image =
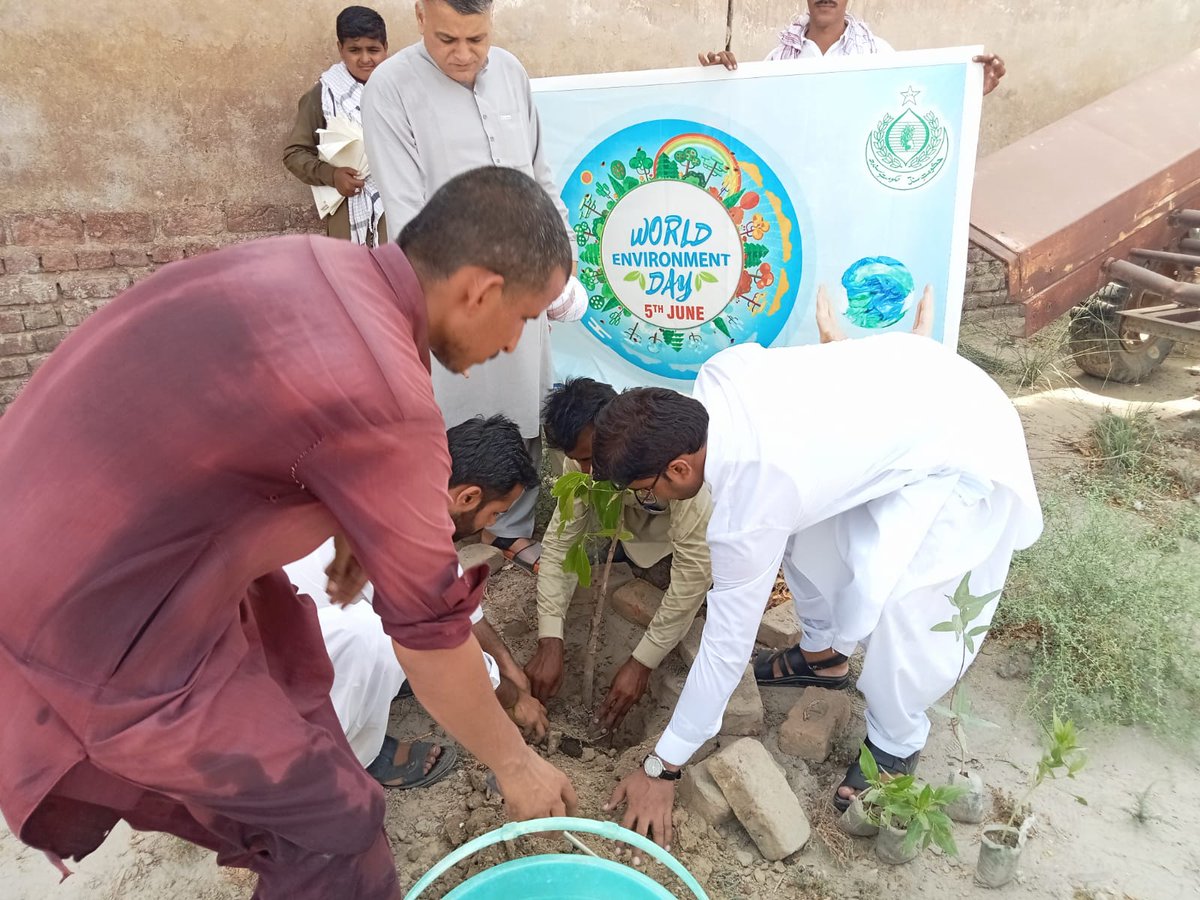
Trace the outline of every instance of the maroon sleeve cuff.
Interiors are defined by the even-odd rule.
[[[377,594],[374,601],[375,609],[382,619],[384,631],[401,646],[414,650],[438,650],[459,647],[472,631],[470,616],[481,603],[490,571],[487,563],[480,563],[456,578],[439,597],[430,597],[426,612],[436,612],[438,617],[417,621],[396,619],[396,610],[387,600]]]

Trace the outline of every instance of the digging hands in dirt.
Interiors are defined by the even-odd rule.
[[[526,739],[538,744],[545,739],[549,726],[546,710],[542,703],[528,693],[521,692],[516,701],[507,711],[510,717],[521,730]]]
[[[514,820],[573,814],[578,805],[575,791],[566,775],[546,761],[527,745],[507,714],[496,700],[482,663],[482,651],[472,634],[461,646],[447,650],[415,651],[395,643],[396,655],[409,678],[417,699],[435,720],[439,722],[482,763],[495,773],[510,816]],[[449,670],[457,673],[455,680],[444,677]]]
[[[625,811],[621,821],[622,826],[645,836],[669,851],[672,838],[672,820],[675,797],[675,782],[650,777],[640,768],[624,778],[616,787],[603,809],[607,812],[617,810],[624,804]],[[634,859],[635,865],[641,861],[635,853]],[[669,767],[671,771],[676,771],[678,767]]]
[[[537,650],[524,668],[533,697],[544,703],[556,696],[561,688],[563,680],[563,641],[559,638],[541,638],[538,643]]]
[[[494,769],[509,819],[513,821],[524,821],[538,818],[564,816],[574,816],[578,809],[578,800],[574,789],[566,775],[530,748],[526,748],[525,757],[503,771]]]
[[[615,676],[599,711],[592,721],[592,732],[601,735],[608,734],[618,728],[631,708],[642,698],[648,686],[651,670],[631,656],[621,667]]]

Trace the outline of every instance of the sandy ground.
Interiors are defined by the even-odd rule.
[[[1132,728],[1087,732],[1090,764],[1074,783],[1048,783],[1034,799],[1039,825],[1026,848],[1018,881],[1004,889],[1004,895],[1037,898],[1169,900],[1200,897],[1200,847],[1194,840],[1195,811],[1200,808],[1199,747],[1168,744]],[[928,851],[907,867],[878,864],[868,842],[845,838],[830,827],[828,799],[864,730],[860,713],[828,763],[812,767],[776,752],[775,732],[797,694],[790,688],[763,690],[768,730],[763,740],[785,767],[815,826],[809,845],[783,863],[762,862],[746,832],[736,822],[715,831],[689,815],[677,813],[675,852],[717,899],[925,897],[929,900],[994,895],[972,883],[979,828],[955,826],[961,861]],[[0,829],[0,896],[14,900],[97,898],[223,900],[250,896],[254,881],[247,873],[218,869],[209,853],[164,835],[135,833],[122,825],[64,884],[43,857]],[[1200,358],[1186,351],[1172,356],[1151,381],[1139,386],[1104,385],[1075,371],[1023,391],[1008,383],[1026,425],[1031,455],[1043,487],[1082,465],[1079,444],[1102,407],[1150,404],[1167,427],[1200,426]],[[484,793],[484,771],[468,758],[448,780],[423,792],[389,792],[387,826],[405,887],[462,839],[489,830],[503,820],[499,800]],[[1000,794],[1020,795],[1038,751],[1037,727],[1022,709],[1026,692],[1020,648],[988,643],[967,678],[977,715],[1001,727],[973,734],[974,769]],[[669,711],[648,696],[632,714],[611,747],[586,748],[580,760],[556,750],[550,757],[573,778],[581,799],[581,815],[597,817],[616,779],[640,760],[642,743],[662,728]],[[536,638],[531,578],[510,568],[495,575],[489,590],[487,613],[522,660],[532,651]],[[554,728],[567,735],[583,735],[586,715],[580,706],[577,668],[549,709]],[[637,642],[638,630],[610,615],[598,675],[605,680]],[[954,740],[937,718],[921,764],[922,777],[937,781],[948,768]],[[409,737],[440,733],[411,698],[393,706],[393,733]],[[582,593],[573,605],[568,628],[568,664],[581,658],[591,599]],[[1141,824],[1130,814],[1138,794],[1148,788],[1150,820]],[[499,848],[484,856],[471,871],[505,857]],[[548,839],[529,843],[541,849],[560,849],[560,843]],[[602,855],[614,853],[600,841],[588,841]],[[749,866],[738,861],[739,850],[752,854]],[[1194,450],[1191,464],[1200,466],[1200,450]]]

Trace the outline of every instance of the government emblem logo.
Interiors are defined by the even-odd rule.
[[[922,92],[911,87],[901,93],[902,103],[899,114],[886,114],[871,133],[866,144],[866,160],[869,171],[879,183],[893,190],[904,191],[917,189],[931,182],[944,167],[950,151],[949,132],[933,110],[917,111],[917,98]]]

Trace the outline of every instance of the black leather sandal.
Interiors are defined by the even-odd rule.
[[[756,681],[761,686],[818,686],[830,689],[842,689],[849,683],[849,674],[838,676],[819,675],[821,671],[839,666],[847,662],[847,657],[837,652],[828,659],[810,663],[805,659],[798,645],[782,651],[762,651],[757,654],[753,664]],[[780,662],[781,675],[774,675],[776,661]]]

